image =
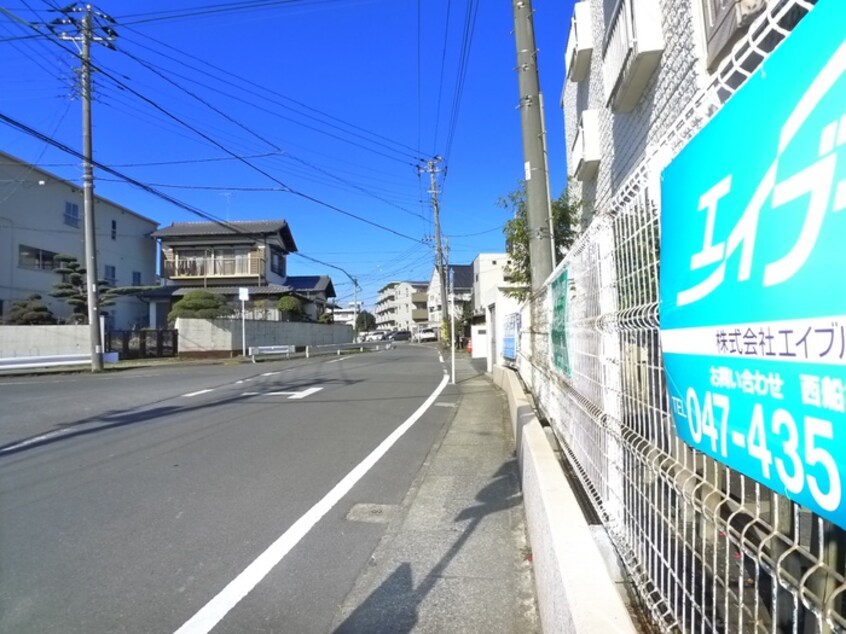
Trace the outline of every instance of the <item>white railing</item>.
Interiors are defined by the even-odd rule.
[[[162,274],[168,278],[191,277],[234,277],[259,276],[264,273],[264,258],[256,256],[239,257],[235,256],[227,257],[213,257],[179,258],[164,261]]]
[[[517,360],[519,371],[606,527],[655,628],[665,632],[773,633],[820,634],[846,631],[846,532],[783,495],[690,448],[677,436],[669,408],[659,336],[658,264],[661,241],[656,182],[660,167],[691,140],[783,37],[784,18],[792,11],[813,6],[806,0],[774,0],[717,72],[711,85],[694,99],[656,146],[663,155],[647,156],[610,201],[603,201],[595,219],[569,252],[561,266],[568,269],[566,324],[568,354],[567,373],[557,365],[551,352],[550,331],[558,327],[547,287],[523,306],[520,351]]]

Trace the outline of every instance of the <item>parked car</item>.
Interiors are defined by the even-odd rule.
[[[437,341],[437,335],[434,329],[430,328],[426,328],[419,331],[417,335],[417,342],[428,342]]]
[[[402,331],[397,331],[389,334],[388,338],[393,341],[408,341],[411,339],[411,335],[410,331],[404,330],[400,330]]]

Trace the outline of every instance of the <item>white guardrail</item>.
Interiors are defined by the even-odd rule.
[[[340,344],[331,344],[306,346],[303,352],[297,353],[294,345],[261,346],[248,347],[248,355],[255,364],[257,358],[265,356],[283,356],[288,359],[297,354],[303,354],[306,358],[323,355],[340,355],[350,352],[362,352],[366,350],[374,351],[391,349],[394,343],[387,341],[379,341],[375,342],[367,342]]]
[[[65,354],[63,355],[51,355],[10,357],[0,358],[0,371],[8,370],[31,369],[62,366],[83,365],[91,363],[91,354]],[[109,363],[118,361],[116,353],[107,353],[103,355],[104,362]]]

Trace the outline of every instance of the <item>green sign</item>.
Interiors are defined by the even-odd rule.
[[[569,378],[571,373],[567,336],[567,314],[568,278],[568,269],[564,268],[549,286],[550,298],[552,313],[550,323],[550,347],[552,358],[553,366]]]

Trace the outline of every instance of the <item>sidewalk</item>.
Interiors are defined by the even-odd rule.
[[[505,396],[464,353],[456,358],[456,385],[448,387],[434,406],[455,407],[455,414],[442,438],[433,448],[402,505],[402,510],[392,524],[336,616],[333,631],[343,633],[471,632],[529,634],[540,631],[518,470]]]

